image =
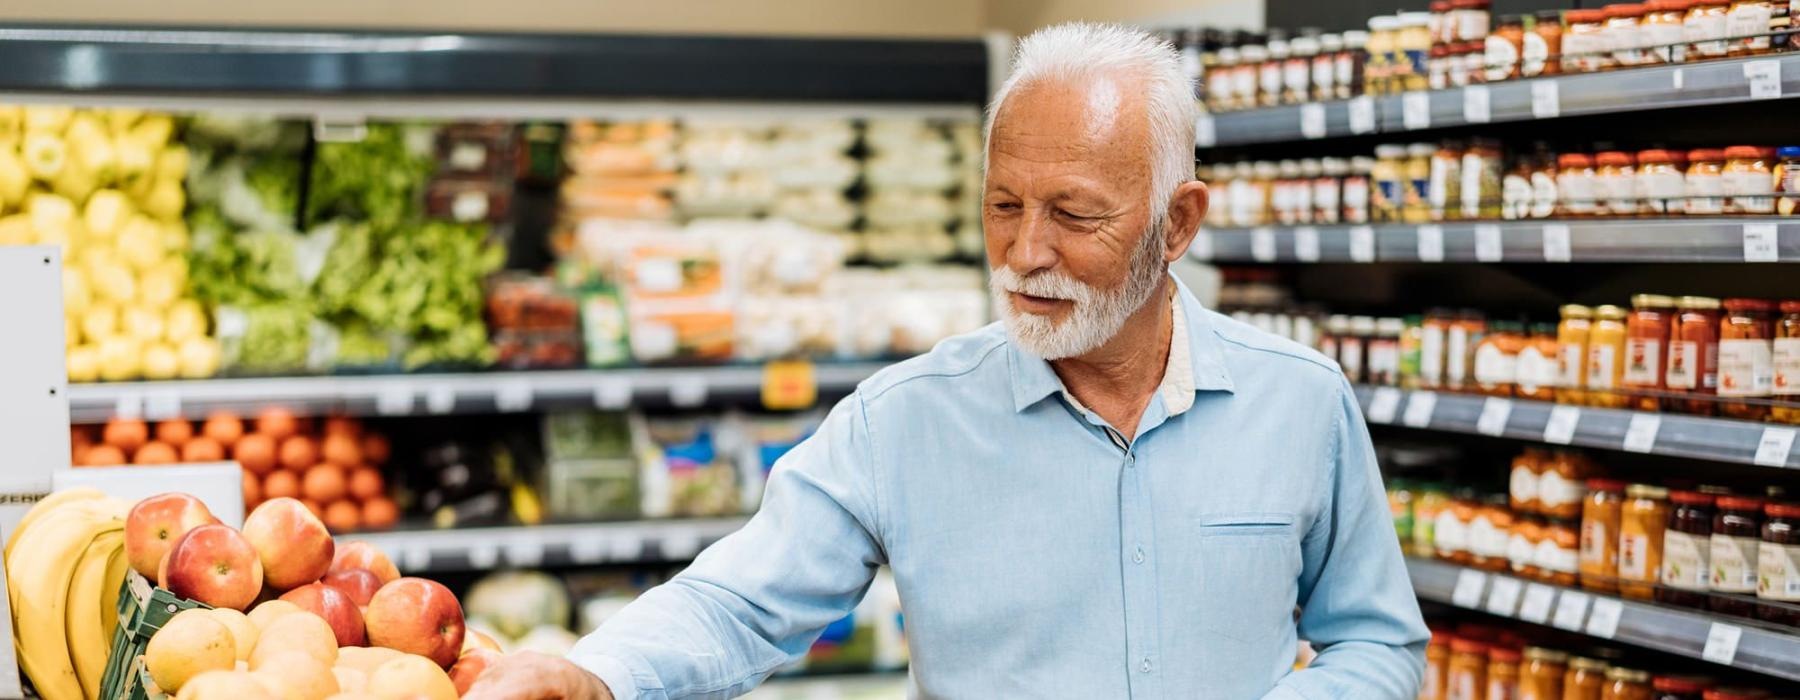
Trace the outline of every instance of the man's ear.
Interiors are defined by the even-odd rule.
[[[1164,255],[1166,262],[1173,263],[1185,254],[1203,221],[1209,206],[1209,191],[1204,183],[1197,180],[1180,184],[1169,202],[1168,225]]]

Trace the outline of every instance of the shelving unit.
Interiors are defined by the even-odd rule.
[[[676,563],[689,561],[707,546],[744,526],[745,517],[689,520],[651,520],[605,523],[465,528],[437,530],[405,530],[381,533],[363,533],[341,536],[340,541],[361,541],[375,545],[389,555],[403,572],[413,574],[553,566],[645,563]]]
[[[1428,559],[1408,558],[1407,566],[1415,591],[1420,598],[1600,638],[1699,659],[1791,680],[1800,680],[1800,635],[1771,627],[1761,627],[1757,621],[1711,615],[1704,612],[1668,607],[1519,579]]]
[[[1742,217],[1714,219],[1539,220],[1418,224],[1283,226],[1203,229],[1189,254],[1214,262],[1299,263],[1328,262],[1692,262],[1800,262],[1800,223],[1791,218]]]

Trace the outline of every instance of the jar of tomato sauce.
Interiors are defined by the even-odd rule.
[[[1746,420],[1763,420],[1769,413],[1767,402],[1773,391],[1773,303],[1760,299],[1732,298],[1723,301],[1724,313],[1721,319],[1719,335],[1719,380],[1718,395],[1722,398],[1721,411],[1726,416]]]
[[[1595,319],[1589,332],[1586,390],[1590,405],[1609,408],[1621,408],[1627,405],[1627,397],[1618,391],[1621,386],[1625,364],[1625,352],[1628,333],[1626,321],[1627,314],[1622,308],[1611,305],[1601,305],[1594,310]]]
[[[1450,658],[1447,669],[1446,700],[1485,700],[1487,688],[1486,672],[1488,663],[1488,645],[1480,640],[1459,638],[1452,641]]]
[[[1700,415],[1713,415],[1717,403],[1711,397],[1717,393],[1718,335],[1720,304],[1718,299],[1698,296],[1681,296],[1676,301],[1677,312],[1672,326],[1664,380],[1668,391],[1689,395],[1684,398],[1671,397],[1664,403],[1667,408]]]
[[[1626,483],[1611,479],[1593,478],[1587,480],[1588,495],[1584,502],[1581,521],[1580,544],[1580,582],[1583,588],[1604,592],[1616,591],[1618,575],[1618,550]]]
[[[1772,394],[1777,403],[1772,409],[1771,415],[1774,420],[1785,423],[1800,424],[1800,300],[1786,300],[1779,304],[1780,317],[1775,326],[1775,337],[1772,344],[1773,368]],[[1794,21],[1800,21],[1800,16],[1796,16]]]
[[[1626,491],[1626,500],[1621,511],[1618,574],[1620,594],[1624,597],[1645,600],[1653,598],[1660,572],[1669,506],[1667,489],[1647,484],[1631,484]]]
[[[1558,403],[1573,404],[1582,404],[1586,402],[1584,390],[1586,375],[1587,349],[1594,311],[1586,305],[1568,304],[1560,308],[1561,319],[1556,331],[1558,378],[1554,397]]]
[[[1665,351],[1670,339],[1674,316],[1675,300],[1669,296],[1654,294],[1639,294],[1632,297],[1633,309],[1627,319],[1626,342],[1621,380],[1629,406],[1639,410],[1657,410],[1661,402],[1659,393],[1664,389]]]

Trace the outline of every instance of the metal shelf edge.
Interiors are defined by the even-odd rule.
[[[689,560],[712,543],[741,528],[748,519],[744,516],[687,520],[647,520],[600,523],[417,530],[341,535],[340,541],[369,543],[387,553],[400,569],[409,573],[456,571],[481,571],[507,566],[524,568],[561,565],[598,565],[612,563],[677,563]]]
[[[1734,217],[1712,219],[1666,219],[1465,221],[1419,224],[1334,224],[1246,227],[1207,227],[1202,230],[1210,245],[1207,261],[1274,263],[1423,261],[1428,253],[1420,247],[1420,229],[1428,226],[1438,230],[1437,262],[1536,263],[1548,262],[1800,262],[1800,219],[1789,217]],[[1355,229],[1361,228],[1372,238],[1374,244],[1359,256],[1352,243]],[[1771,247],[1752,247],[1750,240],[1760,243],[1772,234]],[[1306,230],[1314,244],[1309,249],[1300,245]],[[1546,243],[1560,239],[1567,248]],[[1203,253],[1189,249],[1198,258]]]

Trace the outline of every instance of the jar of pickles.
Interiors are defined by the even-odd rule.
[[[1779,304],[1780,319],[1775,323],[1775,337],[1772,343],[1772,362],[1773,370],[1772,395],[1778,403],[1772,408],[1771,417],[1778,422],[1800,425],[1800,300],[1786,300]]]
[[[1626,500],[1621,510],[1618,564],[1619,591],[1623,597],[1645,600],[1652,599],[1660,573],[1668,509],[1668,490],[1662,487],[1645,484],[1632,484],[1626,490]]]
[[[1587,346],[1594,312],[1587,306],[1575,304],[1561,306],[1560,313],[1561,318],[1556,330],[1558,378],[1555,387],[1556,402],[1568,404],[1581,404],[1587,402],[1584,390],[1586,376]]]
[[[1719,336],[1719,380],[1718,395],[1722,398],[1721,411],[1726,416],[1746,420],[1763,420],[1770,410],[1766,402],[1773,392],[1773,303],[1759,299],[1733,298],[1723,300],[1724,314],[1721,318]]]
[[[1657,410],[1661,402],[1658,394],[1664,387],[1664,374],[1666,367],[1664,352],[1671,335],[1675,303],[1672,297],[1654,294],[1639,294],[1632,297],[1633,309],[1627,320],[1627,328],[1621,384],[1626,391],[1629,406],[1639,410]]]
[[[1611,305],[1601,305],[1594,310],[1595,319],[1589,334],[1585,392],[1591,406],[1622,409],[1628,402],[1626,396],[1617,390],[1621,386],[1625,363],[1625,350],[1627,335],[1626,313],[1622,308]]]
[[[1677,313],[1671,328],[1665,383],[1669,391],[1698,396],[1698,398],[1670,398],[1665,403],[1669,408],[1699,415],[1713,415],[1716,403],[1711,397],[1717,392],[1718,374],[1717,370],[1718,354],[1719,300],[1710,297],[1684,296],[1676,300]]]

